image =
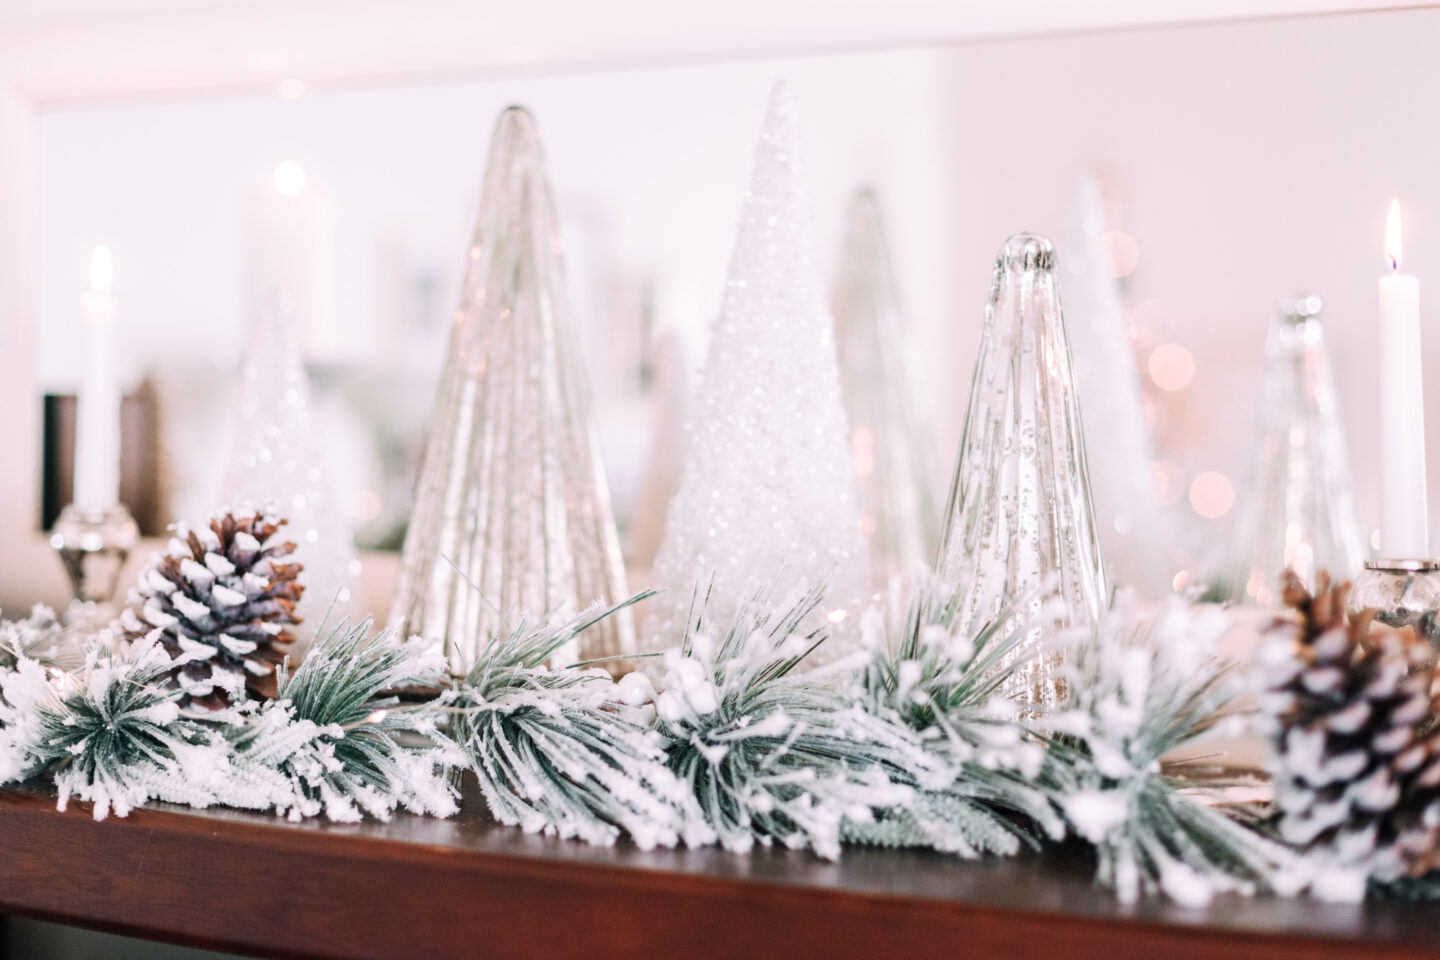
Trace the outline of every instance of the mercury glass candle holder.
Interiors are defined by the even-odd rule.
[[[1351,613],[1373,608],[1377,620],[1393,627],[1412,626],[1430,645],[1433,651],[1440,651],[1440,560],[1425,559],[1421,560],[1369,560],[1354,581],[1349,596],[1348,605]]]
[[[120,504],[107,507],[87,507],[71,504],[64,508],[52,529],[50,543],[60,556],[71,582],[74,597],[66,612],[65,619],[68,624],[107,623],[114,617],[113,601],[121,572],[137,537],[136,523],[127,508]]]

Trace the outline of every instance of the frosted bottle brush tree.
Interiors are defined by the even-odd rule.
[[[820,659],[839,653],[854,637],[853,623],[870,595],[868,552],[860,531],[849,459],[848,429],[840,392],[832,322],[814,260],[812,226],[803,191],[794,105],[784,84],[772,91],[735,240],[720,314],[714,322],[702,377],[686,431],[689,438],[680,487],[668,511],[666,531],[654,565],[654,585],[663,592],[652,601],[646,634],[652,645],[673,644],[682,635],[696,588],[708,590],[710,615],[721,622],[733,615],[753,587],[783,576],[812,583],[829,576],[832,587],[819,618],[843,609],[836,638],[819,653]]]

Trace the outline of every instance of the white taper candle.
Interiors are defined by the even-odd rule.
[[[1380,554],[1383,559],[1420,559],[1428,557],[1428,523],[1423,391],[1418,278],[1400,273],[1400,216],[1398,200],[1392,202],[1387,220],[1386,253],[1392,272],[1379,280],[1380,324],[1380,441],[1381,493]]]
[[[85,508],[109,508],[119,503],[120,461],[121,394],[115,359],[115,332],[116,300],[111,294],[113,271],[109,247],[102,245],[95,248],[91,259],[90,289],[82,298],[87,340],[85,378],[79,389],[73,499],[76,505]]]

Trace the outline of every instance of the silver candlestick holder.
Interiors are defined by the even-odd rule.
[[[1349,596],[1348,605],[1352,614],[1373,608],[1377,620],[1393,627],[1411,626],[1435,651],[1440,652],[1440,560],[1430,559],[1411,560],[1370,560],[1365,562],[1363,571],[1355,578]]]
[[[137,526],[127,508],[119,504],[107,507],[87,507],[71,504],[64,508],[52,529],[50,543],[60,556],[71,582],[74,596],[65,614],[65,622],[70,625],[90,624],[102,626],[112,621],[115,611],[113,602],[121,571],[137,538]]]

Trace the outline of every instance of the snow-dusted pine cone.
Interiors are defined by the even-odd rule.
[[[283,560],[294,552],[296,544],[274,538],[284,519],[259,514],[220,514],[198,531],[178,523],[165,553],[158,553],[129,595],[132,608],[124,611],[120,623],[129,639],[141,638],[159,629],[161,642],[176,663],[173,681],[184,693],[184,702],[215,708],[223,707],[248,689],[250,695],[268,699],[276,694],[276,666],[284,660],[284,648],[296,639],[286,626],[300,622],[293,613],[304,589],[297,579],[302,565]]]
[[[1336,896],[1359,896],[1368,876],[1383,880],[1426,871],[1434,864],[1440,824],[1440,736],[1433,731],[1437,704],[1432,689],[1435,675],[1430,648],[1408,627],[1397,629],[1376,622],[1371,611],[1352,616],[1345,614],[1349,584],[1334,585],[1321,573],[1313,596],[1293,574],[1286,572],[1283,597],[1299,618],[1278,620],[1268,632],[1258,660],[1262,672],[1259,725],[1271,737],[1276,798],[1283,838],[1311,854],[1319,885],[1329,885]]]

